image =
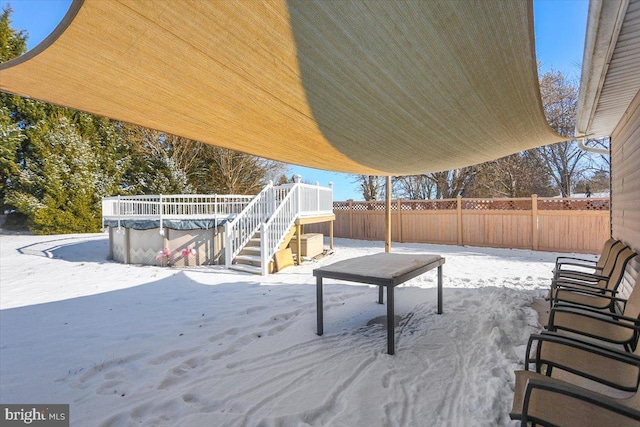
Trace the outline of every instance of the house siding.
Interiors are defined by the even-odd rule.
[[[622,241],[640,253],[640,90],[636,95],[611,136],[611,216],[612,236]],[[622,294],[627,294],[636,282],[638,272],[640,268],[640,261],[637,256],[632,262],[632,268],[627,270],[627,276],[623,282]]]

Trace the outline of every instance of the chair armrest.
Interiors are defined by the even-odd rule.
[[[590,264],[596,264],[598,260],[593,260],[589,259],[574,257],[560,256],[556,258],[556,260],[555,264],[557,265],[570,263],[574,263],[579,264],[579,263]]]
[[[566,286],[559,286],[555,288],[555,293],[553,297],[554,305],[561,301],[568,302],[575,305],[583,305],[579,303],[564,299],[561,296],[563,292],[575,293],[579,294],[608,299],[610,303],[615,302],[622,302],[626,304],[626,299],[618,298],[614,296],[618,293],[618,290],[613,289],[601,288],[596,289]]]
[[[565,270],[561,267],[566,266],[574,266],[584,268],[588,268],[593,269],[597,268],[597,261],[593,261],[582,260],[578,261],[568,261],[556,262],[555,267],[557,271],[560,271]]]
[[[580,281],[596,282],[602,280],[608,280],[610,277],[599,274],[584,272],[572,270],[564,270],[567,275],[560,274],[564,271],[561,270],[552,280],[552,282],[567,280]],[[572,276],[578,276],[576,277],[566,277],[570,274]]]
[[[524,396],[524,402],[522,411],[521,426],[528,426],[529,422],[539,423],[542,422],[545,426],[544,419],[537,417],[530,417],[528,413],[533,391],[561,395],[586,402],[594,406],[636,421],[640,421],[640,411],[620,403],[604,395],[582,388],[568,384],[536,379],[529,379],[527,383]],[[551,411],[555,408],[548,408]],[[563,408],[556,408],[560,410]]]
[[[627,316],[621,314],[603,311],[584,306],[578,306],[559,303],[552,308],[549,314],[549,328],[554,327],[553,322],[557,312],[568,313],[593,319],[631,329],[638,330],[640,329],[640,319]],[[630,323],[619,322],[622,320]]]
[[[607,293],[612,291],[607,288],[593,284],[564,280],[562,281],[554,281],[551,286],[551,290],[558,289],[581,290],[589,290],[595,293]]]

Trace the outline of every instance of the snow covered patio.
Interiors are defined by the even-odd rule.
[[[556,253],[419,244],[394,244],[393,252],[440,254],[446,258],[444,269],[444,314],[436,315],[436,274],[424,274],[396,288],[396,314],[403,318],[396,330],[396,356],[387,356],[385,326],[370,320],[385,315],[386,307],[377,303],[377,287],[325,280],[324,337],[315,335],[315,268],[344,259],[384,251],[384,243],[337,239],[335,254],[264,278],[214,267],[175,269],[120,264],[106,261],[108,238],[102,234],[87,235],[37,236],[4,235],[0,238],[1,262],[0,323],[0,394],[4,403],[70,403],[71,426],[181,425],[280,426],[322,425],[341,426],[508,425],[515,369],[521,368],[527,338],[538,326],[538,316],[529,305],[547,289]]]

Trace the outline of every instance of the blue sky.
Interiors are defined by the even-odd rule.
[[[581,70],[588,5],[588,0],[534,0],[534,18],[536,49],[538,61],[541,62],[542,72],[552,69],[561,71],[568,77],[579,81]],[[26,30],[29,34],[28,49],[32,49],[51,32],[61,20],[72,0],[0,0],[0,9],[10,4],[14,12],[11,16],[13,29]],[[295,166],[290,166],[290,174],[301,174],[304,181],[326,185],[329,181],[334,182],[334,200],[362,199],[362,195],[358,193],[356,184],[352,175],[323,171]]]

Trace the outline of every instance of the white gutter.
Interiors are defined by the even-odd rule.
[[[611,150],[602,148],[592,147],[586,145],[585,142],[587,139],[586,137],[581,139],[580,139],[576,142],[578,142],[578,147],[584,151],[603,155],[610,155],[610,151]]]
[[[604,83],[629,2],[629,0],[590,0],[588,18],[579,94],[578,98],[575,131],[576,135],[585,135],[592,132],[591,127]],[[605,136],[600,129],[599,134],[591,136],[601,137]]]

